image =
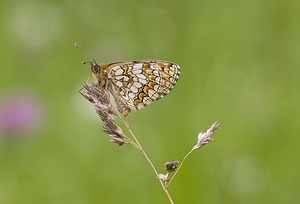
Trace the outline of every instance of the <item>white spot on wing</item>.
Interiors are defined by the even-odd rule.
[[[139,64],[133,64],[133,70],[141,70],[143,66],[143,64],[141,63],[137,63]]]
[[[136,76],[140,79],[146,79],[146,76],[142,74],[137,74]]]
[[[135,99],[135,94],[134,94],[130,92],[129,95],[129,97],[133,99],[134,97]]]
[[[142,87],[142,84],[138,82],[134,82],[133,85],[138,88]]]
[[[140,69],[138,70],[133,70],[132,73],[135,74],[141,74],[142,72],[142,70]]]
[[[138,91],[138,90],[135,86],[131,86],[130,89],[133,93],[137,93]]]
[[[111,69],[115,71],[115,75],[121,75],[123,73],[123,69],[119,66],[116,66]]]
[[[117,81],[116,84],[118,87],[123,87],[123,83],[119,81]]]
[[[139,77],[139,82],[143,84],[147,84],[147,80],[143,79],[140,79]]]
[[[123,76],[124,81],[129,81],[129,77],[125,76]]]

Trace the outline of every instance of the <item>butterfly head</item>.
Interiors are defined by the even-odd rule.
[[[90,64],[91,74],[96,82],[99,83],[100,75],[101,65],[100,65],[95,61],[90,61],[92,62],[88,62]],[[86,64],[87,62],[82,62],[82,64]]]
[[[103,86],[104,85],[105,85],[107,78],[106,71],[105,69],[106,65],[104,64],[100,64],[95,61],[91,61],[87,63],[91,64],[90,65],[91,70],[91,74],[93,77],[96,83]],[[88,62],[82,62],[84,64]]]
[[[100,71],[101,66],[95,62],[89,62],[91,67],[91,71],[93,75],[98,75]]]

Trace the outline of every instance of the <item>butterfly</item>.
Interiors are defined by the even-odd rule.
[[[99,86],[106,87],[113,96],[118,108],[119,112],[125,116],[129,114],[132,109],[138,110],[152,103],[152,102],[160,99],[170,92],[176,84],[180,74],[180,66],[177,64],[172,62],[161,60],[139,60],[127,62],[117,62],[106,64],[99,63],[94,60],[90,62],[91,73],[96,82]],[[81,48],[77,44],[77,48]]]

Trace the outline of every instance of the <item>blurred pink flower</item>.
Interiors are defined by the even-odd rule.
[[[32,133],[40,126],[43,119],[43,114],[44,110],[43,110],[41,102],[36,97],[29,93],[25,93],[16,93],[6,96],[2,96],[0,99],[0,138],[13,137],[22,137]]]

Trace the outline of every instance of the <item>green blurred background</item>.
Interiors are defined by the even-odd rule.
[[[181,1],[142,1],[138,0],[82,1],[61,0],[51,1],[33,1],[2,0],[0,18],[0,57],[1,61],[0,92],[0,204],[41,203],[45,204],[148,203],[169,203],[149,165],[138,151],[130,146],[120,147],[109,142],[109,137],[102,132],[102,126],[92,107],[78,92],[90,71],[88,65],[82,66],[80,61],[89,60],[85,54],[73,46],[78,43],[98,60],[106,63],[142,59],[162,59],[177,62],[181,67],[181,76],[173,91],[163,99],[138,112],[131,113],[128,118],[131,126],[160,172],[164,173],[164,163],[173,159],[181,160],[184,155],[196,142],[198,133],[207,129],[217,120],[223,123],[215,135],[215,141],[189,157],[169,189],[176,203],[296,203],[300,201],[299,150],[300,48],[300,1],[290,0],[265,0],[223,1],[219,0]]]

